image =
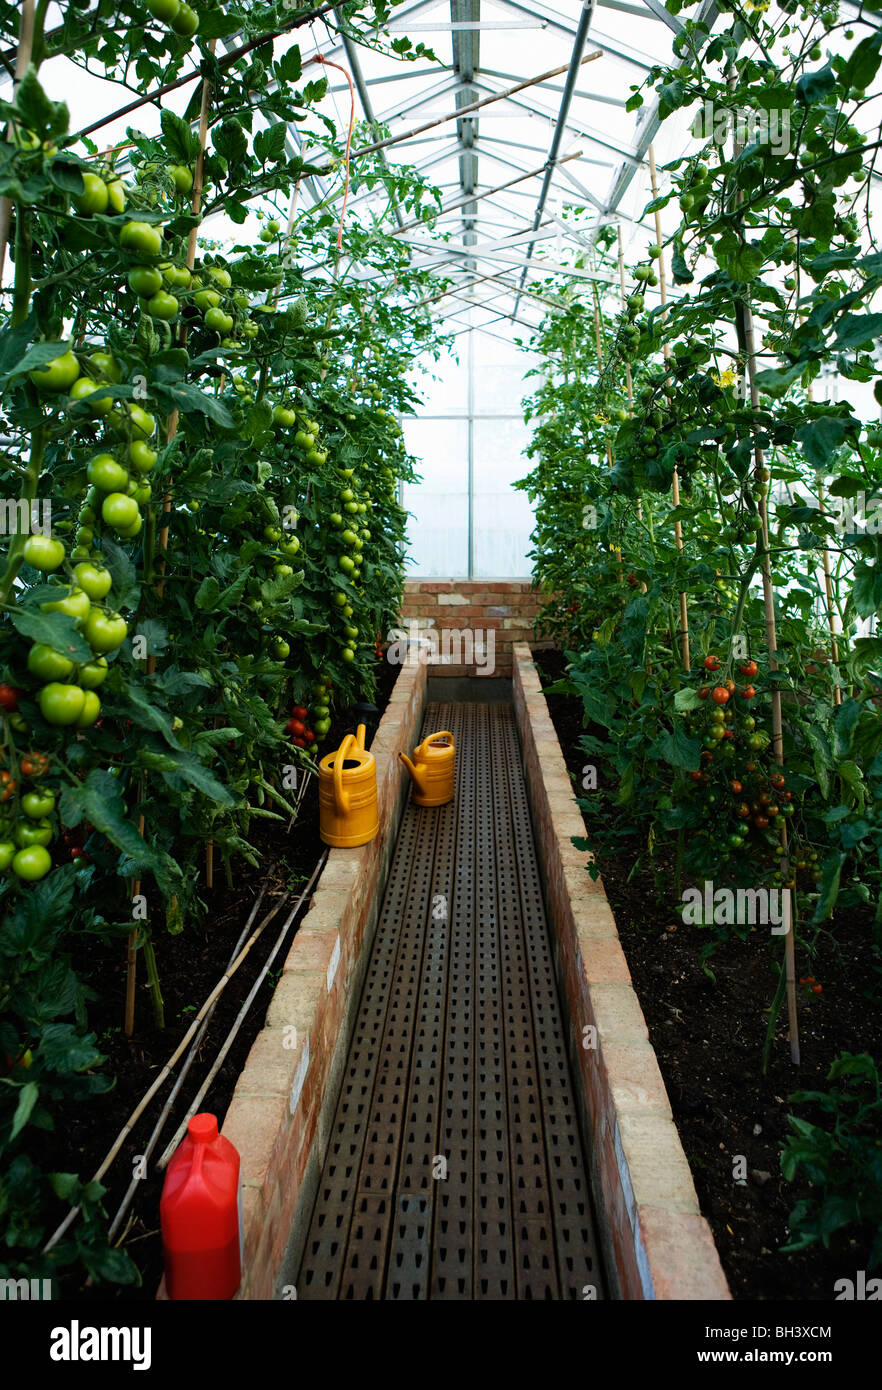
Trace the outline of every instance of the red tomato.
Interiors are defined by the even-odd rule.
[[[708,655],[703,662],[704,668],[709,671],[716,671],[720,669],[720,662],[714,655]]]
[[[710,686],[703,686],[698,689],[697,694],[699,699],[706,700],[710,694]]]
[[[301,748],[305,748],[305,740],[301,737],[294,737],[293,742],[297,747]]]
[[[7,712],[14,712],[17,710],[19,697],[23,692],[19,689],[4,683],[0,685],[0,708]]]
[[[298,705],[293,705],[291,713],[293,717],[300,720],[305,720],[309,711],[305,707]]]
[[[703,773],[700,771],[694,771],[689,773],[690,779],[694,781],[699,781],[703,779]]]
[[[741,697],[745,700],[752,700],[756,694],[755,688],[752,684],[742,688],[740,692]]]
[[[817,984],[812,985],[812,993],[817,995],[821,993],[824,987],[819,983],[815,983]]]
[[[305,725],[303,721],[297,717],[288,722],[286,729],[294,736],[302,738],[305,732]]]
[[[742,784],[739,780],[734,780],[730,782],[730,787],[733,793],[740,793],[742,790]]]
[[[310,744],[315,742],[315,734],[311,729],[305,728],[303,736],[306,744]]]
[[[753,822],[756,828],[760,829],[764,829],[768,827],[769,821],[766,816],[756,815]]]
[[[757,662],[750,660],[740,665],[740,671],[743,676],[747,678],[752,678],[756,676],[758,671]]]
[[[716,686],[711,693],[711,697],[715,704],[720,705],[726,704],[730,698],[730,692],[723,686]]]

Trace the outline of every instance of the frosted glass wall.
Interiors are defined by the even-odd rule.
[[[417,577],[487,577],[526,578],[530,576],[529,551],[534,518],[526,496],[511,486],[531,468],[524,454],[531,433],[523,423],[521,401],[533,386],[524,376],[538,359],[492,334],[476,328],[459,335],[454,344],[459,361],[450,356],[431,367],[436,380],[421,376],[416,384],[425,401],[418,418],[404,421],[406,446],[418,459],[422,483],[403,487],[402,503],[410,513],[408,574]]]

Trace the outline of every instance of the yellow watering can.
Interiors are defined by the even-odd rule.
[[[454,796],[455,751],[452,732],[441,731],[428,736],[414,751],[414,762],[404,753],[398,754],[409,770],[414,783],[413,800],[415,804],[426,807],[446,805]]]
[[[347,733],[338,749],[322,758],[319,764],[319,792],[320,836],[323,842],[335,847],[354,847],[367,843],[375,837],[379,829],[375,757],[364,748],[366,727],[360,723],[355,736]]]

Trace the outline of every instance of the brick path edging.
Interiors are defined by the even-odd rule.
[[[600,1232],[612,1295],[627,1300],[728,1300],[731,1296],[710,1228],[700,1211],[691,1173],[672,1115],[668,1097],[602,884],[586,871],[591,855],[576,849],[571,840],[586,833],[529,647],[521,641],[513,646],[513,693],[546,898],[559,990],[570,1025],[570,1060],[589,1151]]]
[[[287,1286],[299,1264],[306,1230],[327,1148],[341,1079],[380,904],[400,820],[410,788],[410,778],[397,753],[410,752],[417,741],[426,697],[426,667],[415,663],[403,666],[371,747],[376,759],[380,831],[376,839],[359,848],[330,850],[309,909],[295,935],[266,1017],[238,1080],[221,1132],[239,1149],[244,1242],[243,1277],[237,1299],[262,1300],[293,1296]]]

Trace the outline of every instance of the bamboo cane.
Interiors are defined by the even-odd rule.
[[[681,637],[681,656],[683,668],[688,670],[691,662],[690,650],[687,594],[682,590],[679,594],[679,606]],[[666,307],[667,303],[666,276],[663,254],[658,260],[660,297],[662,308],[662,325],[667,321]],[[653,200],[658,198],[658,185],[654,146],[650,143],[648,152]],[[675,465],[672,480],[672,502],[675,509],[680,505],[679,475]],[[684,547],[681,521],[677,519],[674,526],[676,549],[682,553]],[[662,246],[662,234],[660,212],[657,207],[654,216],[657,245]],[[670,346],[666,339],[663,345],[663,354],[667,364],[670,359]]]
[[[114,1161],[127,1137],[150,1102],[164,1083],[189,1044],[208,1010],[218,999],[244,961],[266,926],[291,896],[286,892],[259,924],[233,963],[207,997],[179,1044],[150,1087],[130,1115],[107,1154],[93,1176],[92,1181],[100,1181]],[[71,1210],[43,1248],[43,1253],[48,1253],[61,1238],[81,1209],[76,1205]]]
[[[830,555],[828,547],[825,542],[822,553],[827,619],[830,634],[833,665],[838,669],[839,655]],[[819,510],[822,514],[826,513],[824,488],[822,477],[818,473],[817,478]],[[839,706],[842,702],[842,692],[838,680],[833,687],[833,704]]]
[[[13,98],[16,87],[24,75],[30,63],[33,50],[35,6],[35,0],[23,0],[13,87]],[[5,267],[6,250],[10,227],[12,206],[11,199],[4,197],[0,199],[0,285],[2,281]]]

